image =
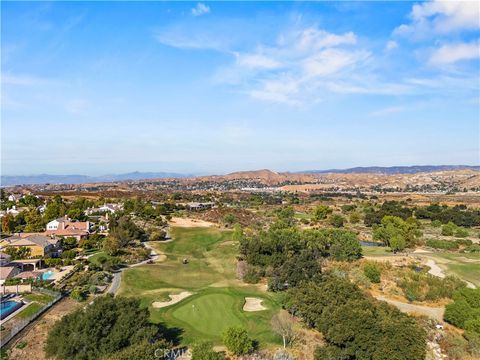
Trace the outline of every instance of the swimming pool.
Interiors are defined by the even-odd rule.
[[[41,277],[42,277],[42,280],[49,280],[54,274],[54,272],[49,270],[49,271],[44,272]]]
[[[0,309],[0,319],[2,320],[11,314],[22,306],[23,306],[23,304],[19,302],[13,301],[4,301],[6,302],[1,302]]]

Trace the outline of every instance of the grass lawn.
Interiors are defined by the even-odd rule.
[[[231,232],[208,228],[172,228],[171,233],[173,241],[165,243],[151,243],[156,250],[166,255],[166,261],[132,268],[123,272],[119,295],[140,297],[143,305],[150,308],[152,322],[164,323],[168,326],[182,329],[182,343],[186,345],[203,340],[208,340],[221,345],[221,335],[226,328],[233,325],[243,325],[252,337],[259,341],[261,345],[278,344],[281,339],[273,333],[270,327],[270,322],[272,315],[280,309],[275,294],[267,293],[256,286],[244,284],[236,278],[236,256],[239,245],[231,241]],[[174,305],[160,309],[155,309],[150,305],[154,301],[169,300],[168,294],[179,293],[186,290],[191,291],[193,295]],[[262,297],[267,310],[249,313],[242,310],[245,297]],[[181,263],[184,258],[188,259],[188,264]]]
[[[373,246],[362,246],[362,254],[365,256],[386,256],[393,255],[392,251],[387,247]]]
[[[37,302],[42,304],[46,304],[54,299],[55,298],[51,295],[40,293],[32,293],[30,294],[24,295],[24,298],[28,300]]]
[[[465,280],[470,282],[478,287],[480,286],[480,254],[476,253],[464,254],[465,253],[442,252],[436,252],[428,256],[434,257],[441,267],[442,266],[447,268],[447,272],[450,272]]]
[[[110,259],[111,257],[111,256],[106,254],[105,252],[101,251],[97,253],[88,258],[88,260],[89,262],[99,266],[101,265],[98,260],[101,258],[105,258]]]
[[[31,304],[27,306],[20,312],[16,315],[18,318],[25,319],[30,317],[39,312],[40,310],[43,306],[42,304],[36,302],[32,302]]]

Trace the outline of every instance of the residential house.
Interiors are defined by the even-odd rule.
[[[10,263],[11,259],[11,256],[5,253],[1,252],[0,253],[0,267],[6,266]]]
[[[57,255],[59,248],[59,238],[47,236],[41,234],[33,233],[28,234],[19,234],[5,238],[0,244],[0,249],[5,249],[9,247],[17,247],[15,248],[25,247],[30,249],[30,256],[35,257],[51,255]]]
[[[85,215],[90,215],[100,213],[109,213],[114,214],[115,212],[123,210],[123,204],[105,203],[105,204],[97,208],[90,208],[85,211]]]
[[[83,239],[88,237],[90,232],[90,227],[91,225],[89,221],[83,222],[77,221],[73,221],[67,217],[56,219],[49,222],[46,227],[45,235],[52,235],[66,237],[73,237],[79,240]]]
[[[7,279],[11,278],[15,276],[21,272],[22,271],[18,268],[14,266],[3,266],[1,267],[0,268],[0,285],[3,285]]]

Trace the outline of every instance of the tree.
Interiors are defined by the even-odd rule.
[[[343,227],[345,219],[344,218],[344,217],[338,214],[335,214],[331,216],[329,220],[330,225],[335,226],[333,227],[339,228]]]
[[[109,255],[113,256],[119,253],[119,252],[122,247],[122,245],[118,237],[114,236],[109,236],[104,240],[103,245],[103,250]]]
[[[215,352],[213,349],[213,344],[210,342],[200,342],[202,343],[195,344],[192,348],[192,355],[191,359],[194,360],[222,360],[223,356],[219,353]]]
[[[39,212],[35,209],[32,209],[26,213],[25,218],[26,223],[25,232],[39,232],[44,230],[44,223],[42,218]]]
[[[229,351],[237,355],[244,355],[248,354],[254,350],[254,344],[253,340],[249,337],[247,332],[244,328],[238,327],[229,327],[225,332],[223,336],[223,342]]]
[[[381,240],[384,244],[392,248],[394,252],[402,250],[406,247],[411,247],[415,246],[417,238],[422,235],[419,230],[419,226],[416,220],[412,218],[407,219],[406,221],[399,217],[395,216],[385,216],[382,220],[380,225],[374,227],[373,238],[377,240]]]
[[[15,229],[15,221],[14,217],[10,214],[6,214],[2,219],[2,231],[4,234],[8,234],[12,233]]]
[[[359,222],[361,218],[359,213],[356,211],[355,211],[350,214],[349,221],[350,223],[355,224]]]
[[[332,209],[327,206],[323,205],[320,205],[315,208],[314,213],[313,219],[318,222],[319,221],[327,218],[327,217],[331,212],[332,214]]]
[[[283,347],[285,348],[294,342],[296,335],[294,319],[292,315],[285,311],[282,311],[277,314],[273,316],[271,321],[272,329],[283,338]]]
[[[363,270],[365,275],[371,282],[376,283],[380,283],[381,277],[381,271],[378,265],[372,262],[369,262],[364,265]]]
[[[123,349],[119,351],[105,357],[101,360],[146,360],[169,359],[168,355],[171,351],[170,350],[171,344],[170,344],[164,340],[156,341],[152,343],[144,340],[139,343],[134,344]]]
[[[6,254],[10,255],[12,260],[26,259],[30,257],[31,253],[31,249],[27,247],[22,246],[17,248],[12,246],[9,246],[4,250]]]
[[[232,225],[237,221],[237,217],[233,214],[232,213],[228,213],[224,215],[222,221],[223,219],[224,224],[228,225],[226,226],[230,226]]]
[[[123,350],[133,345],[151,341],[155,339],[162,340],[162,335],[159,331],[158,326],[152,325],[149,321],[150,315],[148,309],[140,307],[140,301],[132,298],[124,298],[107,295],[95,299],[89,306],[83,307],[63,317],[55,323],[48,335],[45,348],[47,356],[68,360],[96,360]],[[142,353],[142,349],[145,344],[140,348],[134,348],[129,355],[134,359],[139,358],[132,355]],[[122,354],[117,354],[120,359],[131,358],[122,356]]]
[[[441,234],[445,236],[453,236],[457,230],[458,227],[452,222],[450,222],[442,226]]]

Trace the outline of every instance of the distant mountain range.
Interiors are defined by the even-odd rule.
[[[1,186],[25,185],[44,184],[76,184],[87,183],[110,182],[132,180],[137,180],[159,178],[182,178],[190,176],[176,173],[160,172],[130,172],[132,173],[119,174],[115,174],[99,176],[73,175],[52,175],[46,174],[22,176],[1,176]]]
[[[412,174],[426,172],[446,171],[461,170],[480,170],[480,166],[460,165],[416,165],[414,166],[403,166],[381,167],[376,166],[368,167],[357,167],[345,169],[314,170],[303,171],[299,173],[313,174],[324,173],[338,173],[342,174],[355,173],[375,173],[391,175],[402,174]]]
[[[480,166],[460,165],[426,165],[424,166],[403,166],[381,167],[376,166],[368,167],[358,167],[346,169],[312,170],[291,173],[287,172],[276,173],[269,170],[245,171],[237,172],[226,175],[214,176],[207,176],[201,177],[208,179],[212,178],[221,179],[240,179],[257,178],[269,180],[269,182],[280,182],[280,180],[291,180],[302,181],[302,175],[324,174],[328,173],[349,174],[375,174],[375,173],[388,175],[426,173],[441,171],[466,170],[475,170],[480,171]],[[77,184],[88,183],[111,182],[133,180],[141,180],[167,178],[184,178],[193,177],[192,175],[164,172],[132,172],[123,174],[115,174],[100,176],[72,175],[51,175],[47,174],[23,176],[11,176],[9,175],[1,176],[1,186],[27,185],[46,184]]]

